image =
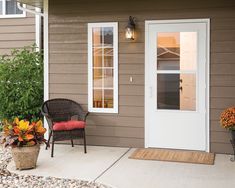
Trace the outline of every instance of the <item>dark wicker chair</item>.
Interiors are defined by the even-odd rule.
[[[54,153],[54,142],[56,141],[71,140],[72,147],[74,147],[73,140],[76,139],[83,138],[84,142],[84,151],[86,154],[86,143],[85,128],[79,128],[71,130],[63,130],[57,131],[53,130],[53,126],[55,123],[62,122],[66,122],[72,120],[86,121],[86,118],[88,114],[88,112],[83,111],[81,105],[72,100],[60,98],[55,98],[57,99],[52,99],[47,101],[43,103],[41,110],[42,113],[45,117],[48,123],[49,129],[49,136],[48,143],[46,147],[46,150],[49,144],[51,139],[52,139],[51,157],[53,157]]]

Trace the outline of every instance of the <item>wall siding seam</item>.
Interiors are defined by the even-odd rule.
[[[87,127],[96,128],[94,127],[98,127],[113,128],[118,128],[133,129],[144,129],[144,127],[140,127],[130,126],[116,125],[107,125],[101,124],[103,125],[99,124],[91,124],[89,122]]]
[[[99,135],[91,135],[87,134],[86,136],[95,137],[110,138],[117,138],[130,139],[144,140],[144,138],[132,137],[125,137],[113,136]]]

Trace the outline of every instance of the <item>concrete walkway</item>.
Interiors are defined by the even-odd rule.
[[[50,159],[50,151],[47,151],[42,148],[39,156],[37,169],[22,171],[15,171],[13,162],[8,165],[8,170],[18,174],[29,175],[50,176],[95,181],[118,188],[198,188],[226,188],[235,187],[235,162],[231,162],[228,155],[217,155],[216,158],[215,165],[211,166],[207,165],[202,165],[178,163],[170,162],[150,161],[127,159],[135,149],[124,148],[88,146],[88,154],[83,154],[83,147],[77,146],[73,148],[68,145],[55,145],[55,157]]]

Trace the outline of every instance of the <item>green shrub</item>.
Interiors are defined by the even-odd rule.
[[[0,123],[0,134],[3,130],[3,126],[1,122]],[[0,136],[1,138],[1,133]]]
[[[0,120],[7,119],[11,119],[15,117],[19,117],[21,119],[36,119],[40,118],[40,107],[43,101],[43,57],[42,52],[37,52],[35,46],[30,47],[26,47],[21,50],[13,50],[10,56],[4,56],[0,57]]]

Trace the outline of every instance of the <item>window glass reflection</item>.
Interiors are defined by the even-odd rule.
[[[3,14],[2,7],[2,1],[0,0],[0,15]]]
[[[96,108],[113,108],[113,60],[113,28],[111,27],[98,27],[93,29],[93,83],[94,92],[93,97],[93,107]]]
[[[17,1],[15,0],[6,0],[6,12],[7,16],[9,14],[23,14],[23,11],[19,10],[17,6]]]
[[[113,45],[113,28],[111,27],[107,27],[103,28],[104,42],[104,44],[111,45]]]
[[[197,62],[197,33],[195,32],[181,32],[175,33],[171,32],[167,32],[165,33],[158,33],[157,40],[157,70],[196,70]]]
[[[160,109],[171,110],[169,109],[180,110],[184,110],[195,111],[196,109],[196,78],[195,74],[158,74],[157,79],[157,108]]]

